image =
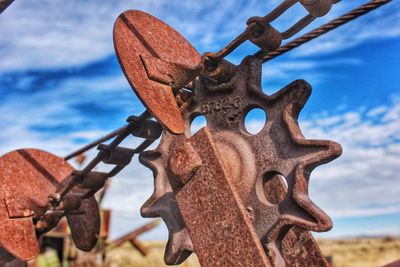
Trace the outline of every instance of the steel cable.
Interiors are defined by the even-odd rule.
[[[338,18],[333,20],[328,23],[321,26],[316,29],[297,38],[276,50],[271,52],[264,56],[262,51],[257,52],[255,55],[261,57],[263,63],[285,53],[306,43],[347,23],[379,7],[392,1],[393,0],[374,0],[361,6]]]

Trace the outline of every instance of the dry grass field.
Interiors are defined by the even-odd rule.
[[[343,240],[336,240],[322,239],[318,240],[319,245],[326,256],[332,256],[333,262],[332,261],[334,267],[376,267],[385,265],[398,259],[400,259],[400,238],[385,237],[383,238],[358,238]]]
[[[400,258],[400,238],[385,237],[387,238],[360,238],[341,240],[320,239],[318,242],[322,250],[326,256],[332,256],[333,262],[333,267],[377,267],[382,266]],[[111,267],[125,267],[129,266],[140,267],[155,267],[166,266],[163,261],[163,256],[165,244],[161,242],[148,242],[146,244],[149,252],[147,256],[143,257],[128,244],[110,250],[107,255],[107,260]],[[196,267],[200,266],[195,255],[192,255],[185,263],[179,266],[192,267]]]
[[[107,262],[106,266],[111,267],[126,267],[130,266],[135,267],[161,267],[166,266],[163,259],[164,256],[165,244],[164,242],[146,242],[146,247],[149,253],[144,257],[128,243],[125,244],[117,248],[110,249],[107,253]],[[186,267],[200,267],[196,256],[193,255],[182,264],[177,266]]]

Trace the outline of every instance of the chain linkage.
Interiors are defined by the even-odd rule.
[[[291,37],[307,26],[318,17],[321,17],[327,14],[333,4],[339,2],[338,0],[334,1],[330,0],[284,0],[281,4],[268,14],[266,16],[262,17],[253,16],[248,19],[246,24],[248,25],[244,32],[242,33],[217,53],[208,52],[204,56],[214,60],[221,60],[235,50],[239,46],[246,41],[249,40],[263,51],[266,53],[277,49],[280,45],[282,41]],[[305,16],[284,32],[280,32],[271,25],[271,23],[282,15],[296,3],[300,3],[308,12],[309,14]]]
[[[161,124],[155,121],[150,119],[150,114],[147,110],[139,116],[131,116],[127,119],[128,124],[121,129],[113,141],[109,144],[99,144],[97,148],[99,151],[95,157],[81,170],[73,171],[65,184],[55,193],[49,196],[48,209],[35,215],[35,217],[39,222],[44,220],[47,226],[50,220],[56,221],[68,212],[78,209],[82,199],[87,199],[91,197],[104,186],[108,178],[112,177],[119,173],[122,169],[130,163],[133,156],[143,151],[159,138],[163,130]],[[131,149],[119,146],[122,141],[130,135],[146,139],[134,149]],[[92,170],[101,162],[111,165],[116,165],[108,172],[98,172]],[[86,190],[84,194],[77,194],[70,191],[76,187]]]
[[[203,65],[206,73],[214,73],[210,75],[221,78],[221,71],[216,76],[215,70],[221,67],[217,67],[223,59],[231,53],[238,47],[246,41],[250,41],[261,49],[256,55],[262,58],[267,54],[279,48],[283,40],[289,39],[307,26],[317,18],[326,15],[333,5],[341,1],[339,0],[286,0],[264,17],[252,16],[247,21],[247,28],[237,37],[217,53],[207,52],[202,56],[202,60],[199,65]],[[307,10],[308,14],[295,23],[295,24],[288,29],[282,32],[279,31],[270,24],[281,16],[296,3],[299,3]],[[228,63],[224,61],[225,68]]]
[[[191,81],[198,75],[203,74],[212,80],[224,83],[228,82],[232,76],[235,68],[235,65],[223,59],[246,41],[250,41],[261,49],[253,55],[263,63],[314,39],[355,19],[367,13],[392,1],[393,0],[373,0],[305,34],[282,46],[282,41],[292,37],[307,26],[318,17],[322,17],[331,9],[332,5],[340,2],[342,0],[286,0],[264,17],[250,17],[247,21],[247,28],[238,36],[218,52],[207,52],[202,55],[200,63],[193,68],[187,68],[184,70],[178,66],[168,65],[172,69],[177,68],[179,75],[170,74],[176,89],[182,88],[182,84],[189,84],[184,87],[191,89]],[[309,13],[286,30],[281,33],[270,24],[282,15],[296,3],[300,3]]]
[[[363,15],[392,1],[393,0],[374,0],[362,5],[355,9],[325,24],[295,39],[280,47],[274,51],[268,52],[270,53],[265,53],[261,50],[256,53],[255,56],[262,59],[262,63],[268,61],[293,49],[298,47],[331,31]]]

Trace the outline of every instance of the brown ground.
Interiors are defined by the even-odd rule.
[[[376,267],[384,265],[400,258],[400,238],[385,237],[387,238],[363,238],[340,240],[336,240],[322,239],[318,240],[319,245],[326,256],[332,256],[333,262],[333,267]],[[164,243],[160,242],[148,242],[147,245],[149,249],[149,254],[144,258],[127,243],[120,247],[110,250],[107,257],[111,267],[123,267],[127,266],[144,267],[155,267],[166,266],[163,261],[164,247]],[[185,263],[179,266],[192,267],[198,267],[200,266],[195,255],[192,255]]]

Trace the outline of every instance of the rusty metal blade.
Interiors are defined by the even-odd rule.
[[[36,256],[39,252],[39,245],[36,236],[35,231],[30,212],[35,209],[43,207],[47,204],[48,195],[55,191],[60,181],[69,176],[73,169],[65,160],[46,152],[33,149],[22,149],[7,153],[0,158],[0,245],[11,254],[22,260],[29,260]]]
[[[167,74],[172,73],[182,73],[179,70],[156,74],[157,70],[157,66],[151,66],[152,72],[148,74],[141,58],[143,57],[148,59],[155,58],[152,62],[157,62],[157,59],[168,63],[171,68],[182,66],[186,66],[190,68],[195,68],[200,61],[200,56],[187,40],[186,40],[177,32],[165,23],[150,15],[141,11],[132,10],[122,13],[115,22],[114,31],[114,44],[117,56],[123,71],[128,81],[144,105],[148,108],[158,121],[164,125],[167,129],[174,133],[183,133],[185,130],[185,125],[172,90],[172,85],[167,84],[174,80]],[[161,70],[166,66],[160,66]]]
[[[101,221],[99,208],[96,200],[93,196],[86,199],[81,199],[80,205],[78,209],[67,212],[66,216],[71,232],[72,238],[76,247],[84,251],[89,251],[93,249],[97,242],[100,232]],[[76,194],[80,196],[84,196],[88,191],[87,189],[83,189],[76,187],[71,190],[71,194]],[[64,187],[70,180],[70,178],[62,181],[58,188]]]
[[[81,206],[78,211],[67,214],[68,223],[71,229],[71,233],[75,246],[79,249],[85,251],[89,251],[93,249],[97,242],[100,231],[100,223],[101,225],[99,209],[97,202],[94,197],[90,197],[92,198],[82,200]]]
[[[180,210],[187,227],[195,249],[202,266],[271,266],[259,239],[248,215],[232,182],[229,178],[228,174],[219,158],[216,146],[207,127],[205,127],[188,140],[191,145],[202,160],[202,165],[187,184],[177,192],[176,197]]]

